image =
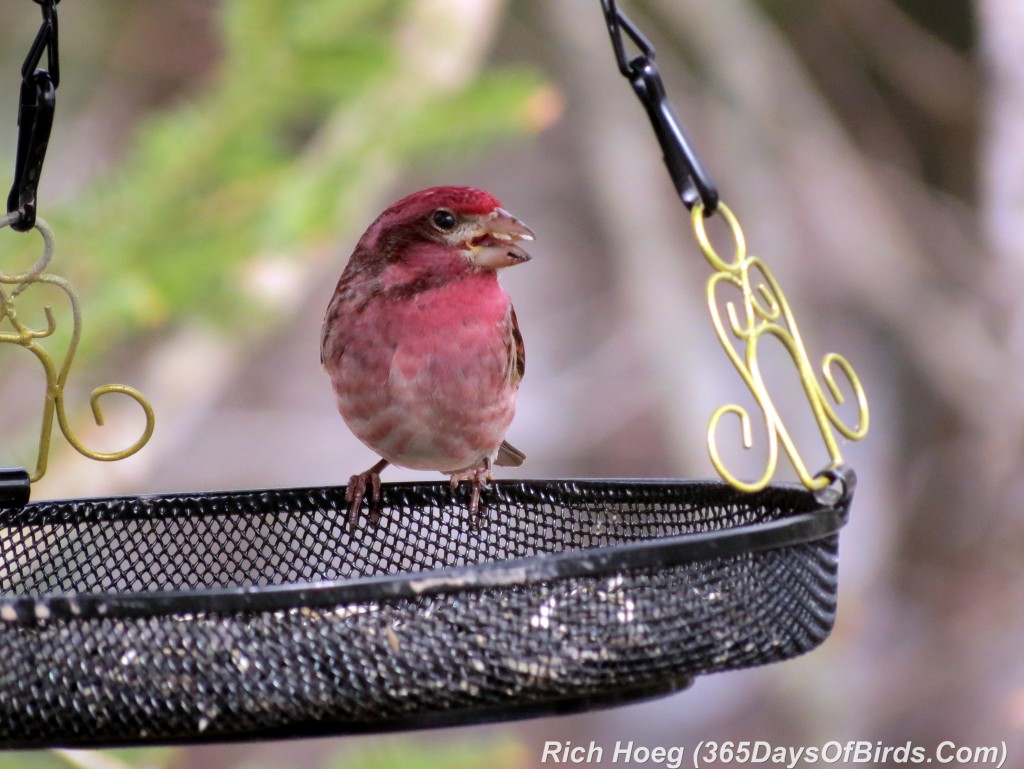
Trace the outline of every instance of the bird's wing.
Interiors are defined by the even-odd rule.
[[[351,283],[353,273],[346,268],[340,277],[326,311],[322,326],[321,339],[320,359],[323,366],[327,365],[327,358],[330,354],[337,359],[343,351],[343,347],[338,348],[336,339],[338,319],[344,309],[342,305]]]
[[[510,385],[517,386],[525,374],[525,348],[514,307],[510,303],[508,314],[506,318],[506,345],[509,356],[509,363],[508,378]]]
[[[320,360],[322,366],[326,366],[333,335],[339,312],[339,307],[338,296],[336,293],[328,307],[322,326],[321,337]],[[334,354],[340,357],[342,350],[338,350]]]
[[[506,345],[508,350],[509,360],[508,380],[510,385],[517,386],[522,379],[525,372],[525,347],[514,308],[510,303],[506,324]],[[523,464],[526,455],[507,441],[503,441],[496,456],[495,464],[508,467],[517,467]]]

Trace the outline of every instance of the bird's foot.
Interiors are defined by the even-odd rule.
[[[389,462],[383,459],[363,473],[351,476],[346,491],[345,500],[349,503],[348,516],[348,523],[350,527],[354,526],[359,517],[360,509],[368,488],[372,489],[369,505],[371,520],[375,522],[380,517],[381,485],[380,472],[388,466]]]
[[[479,466],[451,473],[450,482],[452,491],[456,490],[462,481],[469,481],[471,485],[471,494],[469,508],[470,517],[478,524],[485,511],[481,504],[481,490],[488,488],[488,482],[493,479],[490,459],[488,458]]]

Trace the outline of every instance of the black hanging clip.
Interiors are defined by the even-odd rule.
[[[14,182],[8,198],[7,213],[17,212],[20,218],[10,226],[14,229],[23,232],[30,230],[35,224],[37,205],[37,188],[49,140],[56,103],[56,91],[60,78],[58,56],[58,31],[56,7],[60,0],[33,0],[41,6],[43,21],[21,70],[22,78],[18,117],[19,131]],[[47,69],[38,68],[45,51],[47,58]]]
[[[626,77],[646,110],[662,150],[665,163],[683,203],[690,209],[698,202],[702,203],[704,214],[708,216],[715,212],[719,201],[718,191],[696,154],[666,93],[655,59],[655,52],[653,46],[630,19],[616,7],[615,0],[601,0],[603,10],[620,72]],[[633,59],[627,59],[623,32],[641,52]]]

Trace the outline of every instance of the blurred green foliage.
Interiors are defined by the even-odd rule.
[[[492,769],[517,769],[528,764],[525,747],[504,737],[487,744],[477,739],[450,742],[438,740],[427,743],[422,738],[400,737],[391,738],[386,741],[376,740],[338,754],[324,769],[392,769],[397,766],[406,769],[478,769],[483,766]]]
[[[117,750],[105,751],[71,751],[65,750],[0,753],[0,769],[124,769],[129,766],[133,769],[167,769],[181,750],[170,748],[155,748],[151,749]]]
[[[518,769],[529,764],[526,750],[521,743],[502,737],[487,741],[475,738],[449,740],[439,737],[426,740],[422,737],[398,736],[386,740],[374,739],[346,740],[338,743],[338,750],[318,759],[311,756],[295,763],[310,769],[417,769]],[[0,769],[173,769],[191,765],[188,748],[153,748],[97,751],[41,751],[0,754]],[[238,763],[225,764],[222,769],[277,769],[278,756],[270,755],[263,761],[243,750],[238,752]]]
[[[136,334],[186,318],[225,324],[233,333],[261,327],[274,313],[243,287],[249,261],[262,254],[297,264],[330,235],[351,233],[357,203],[380,192],[376,176],[414,160],[530,130],[529,98],[543,86],[538,73],[523,70],[475,72],[453,88],[419,80],[417,66],[406,57],[408,25],[415,4],[407,0],[305,0],[300,5],[281,0],[226,0],[220,7],[223,53],[215,73],[186,101],[151,116],[137,129],[135,145],[123,162],[61,209],[42,208],[57,234],[57,255],[49,270],[69,277],[81,293],[86,323],[80,350],[84,357],[109,350]],[[30,264],[39,241],[23,237],[23,250],[4,264]]]
[[[49,752],[20,752],[0,754],[0,769],[68,769],[68,765],[58,754]]]

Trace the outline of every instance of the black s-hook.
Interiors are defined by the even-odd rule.
[[[60,0],[33,0],[41,7],[43,21],[21,70],[22,79],[18,116],[19,131],[14,180],[8,199],[7,208],[8,213],[18,212],[19,220],[11,225],[13,229],[24,232],[30,230],[35,224],[37,205],[37,189],[51,131],[56,102],[56,91],[60,78],[58,52],[58,31],[56,7]],[[46,69],[39,68],[44,52],[47,56]]]
[[[687,208],[692,208],[698,201],[702,203],[704,213],[709,216],[716,210],[719,198],[718,191],[693,148],[666,94],[660,73],[655,62],[655,52],[653,46],[630,19],[616,7],[615,0],[601,0],[603,10],[618,67],[622,75],[628,79],[648,115],[662,150],[665,162],[677,191]],[[632,59],[627,58],[624,34],[640,52]]]

